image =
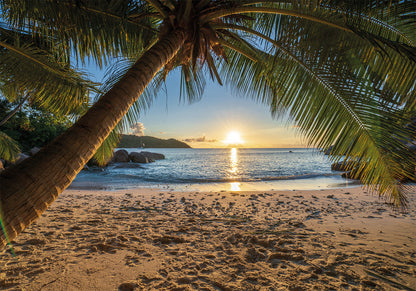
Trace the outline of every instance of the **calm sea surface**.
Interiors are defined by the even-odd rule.
[[[146,187],[155,188],[165,188],[183,191],[188,190],[200,191],[209,190],[284,190],[323,189],[344,187],[354,185],[353,181],[342,178],[339,172],[331,171],[331,163],[326,156],[313,149],[232,149],[146,149],[146,151],[161,153],[165,155],[166,159],[147,164],[142,164],[142,168],[130,169],[118,169],[113,166],[108,167],[102,171],[82,171],[72,183],[71,188],[87,188],[106,189],[110,190]],[[129,151],[140,151],[143,149],[125,149]]]

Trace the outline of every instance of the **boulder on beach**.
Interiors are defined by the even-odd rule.
[[[165,159],[165,156],[162,154],[158,153],[154,153],[145,151],[142,151],[139,153],[145,156],[149,159],[154,160],[160,160]]]
[[[129,155],[130,160],[134,163],[148,163],[153,162],[153,160],[149,158],[145,155],[141,153],[135,152],[131,152]]]
[[[353,179],[360,179],[360,176],[357,176],[355,172],[349,167],[348,163],[345,163],[344,165],[344,161],[340,161],[340,162],[332,164],[331,166],[331,170],[336,171],[338,171],[345,172],[340,175],[344,178]],[[354,168],[355,171],[356,167],[356,165]]]
[[[115,151],[111,160],[112,163],[120,163],[129,162],[130,160],[128,152],[125,150],[122,149],[120,150]]]
[[[29,152],[32,157],[34,155],[41,150],[40,149],[39,147],[33,147]]]
[[[344,161],[340,161],[340,162],[332,164],[331,166],[331,170],[336,171],[347,171],[347,164],[344,164]]]
[[[333,146],[330,146],[330,147],[325,150],[324,151],[325,156],[326,155],[330,155],[331,152],[333,148]]]
[[[29,155],[23,154],[25,153],[20,153],[18,158],[15,163],[15,164],[19,164],[20,163],[26,159],[29,158]]]

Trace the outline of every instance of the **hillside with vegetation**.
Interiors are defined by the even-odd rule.
[[[187,144],[172,138],[170,139],[160,139],[155,137],[149,136],[141,136],[141,137],[133,135],[122,135],[120,142],[117,147],[120,148],[138,148],[142,147],[149,148],[192,148]]]

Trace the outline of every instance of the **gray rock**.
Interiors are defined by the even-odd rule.
[[[411,151],[416,151],[416,141],[413,141],[406,144],[406,145],[409,149]]]
[[[346,171],[347,169],[347,167],[345,163],[344,165],[344,161],[340,161],[340,162],[332,164],[331,166],[331,170],[336,171]]]
[[[325,150],[324,151],[325,156],[326,155],[330,155],[331,152],[333,148],[333,146],[330,146],[330,147]]]
[[[130,160],[134,163],[148,163],[152,161],[147,157],[141,153],[135,152],[131,152],[129,155]]]
[[[165,159],[165,156],[164,155],[159,153],[154,153],[145,151],[141,151],[143,152],[139,152],[142,154],[148,158],[148,159],[155,160],[160,160]]]
[[[120,163],[116,164],[114,168],[116,169],[123,168],[129,169],[130,168],[143,168],[142,166],[136,163],[132,163],[128,162],[130,163]]]
[[[113,156],[111,160],[112,163],[118,163],[129,162],[130,160],[128,152],[125,150],[119,150],[115,152],[114,152]]]
[[[26,159],[29,158],[29,155],[23,154],[25,153],[21,153],[20,152],[19,157],[16,161],[15,164],[19,164],[20,163]]]
[[[29,151],[29,152],[32,157],[34,155],[41,150],[39,149],[41,148],[35,147],[33,148]]]

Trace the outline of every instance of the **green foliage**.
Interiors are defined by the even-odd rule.
[[[6,134],[5,133],[0,131],[0,158],[3,159],[7,161],[14,162],[18,157],[18,153],[20,153],[20,149],[19,146],[16,141],[11,138]]]
[[[141,136],[141,137],[133,135],[122,135],[120,142],[116,147],[123,148],[140,148],[143,144],[147,148],[190,148],[190,146],[183,142],[179,141],[175,139],[161,139],[149,136]]]
[[[105,166],[110,160],[113,155],[114,150],[117,146],[117,145],[120,141],[120,135],[117,130],[113,130],[110,134],[104,141],[93,156],[94,161],[100,166]]]
[[[1,127],[1,131],[11,139],[20,145],[21,151],[27,151],[34,147],[40,147],[44,146],[68,128],[72,123],[67,117],[57,117],[43,110],[26,107],[15,114],[12,118]],[[6,100],[0,100],[0,120],[4,118],[12,108],[13,104],[8,103]],[[3,148],[7,148],[8,144],[0,142]]]

